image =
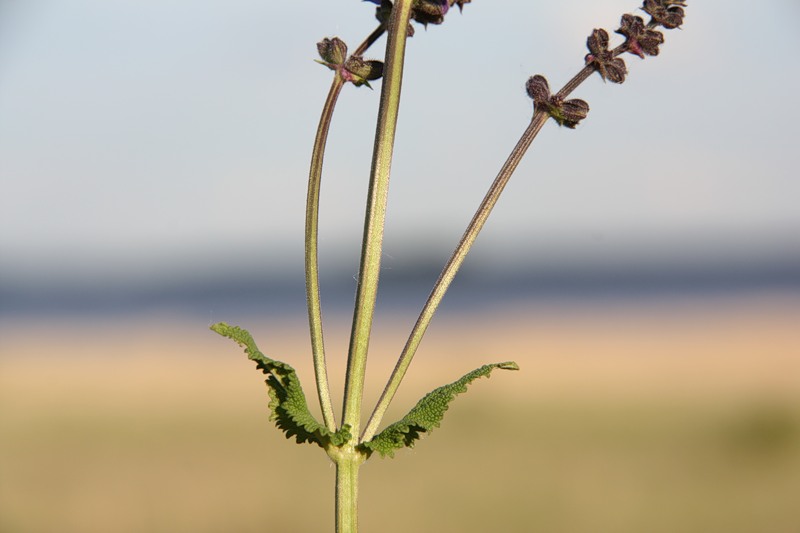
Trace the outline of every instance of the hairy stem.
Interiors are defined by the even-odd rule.
[[[492,184],[457,246],[441,273],[416,322],[385,388],[374,410],[360,439],[361,443],[367,441],[374,436],[387,409],[399,387],[436,310],[509,180],[524,155],[543,126],[550,117],[547,113],[536,109],[529,125],[514,148]],[[573,78],[567,82],[556,95],[564,99],[595,72],[594,66],[586,64]],[[621,45],[614,50],[615,56],[627,51],[627,46]]]
[[[335,507],[336,519],[336,533],[357,533],[358,529],[358,479],[359,469],[364,460],[363,455],[353,452],[342,454],[333,459],[336,465],[336,503]]]
[[[386,32],[386,28],[382,25],[379,25],[359,46],[351,55],[360,56],[370,47]]]
[[[328,380],[323,333],[319,283],[318,252],[318,231],[320,192],[323,164],[328,135],[335,106],[344,84],[343,78],[337,74],[334,78],[323,108],[313,147],[308,186],[306,213],[305,246],[305,272],[308,314],[314,367],[318,395],[325,425],[330,431],[335,431],[336,426]],[[367,37],[355,51],[353,55],[361,55],[384,34],[385,28],[381,24]]]
[[[343,414],[343,423],[351,426],[353,432],[356,436],[359,432],[363,388],[368,348],[374,312],[378,283],[389,180],[401,90],[407,27],[411,15],[412,0],[397,0],[393,8],[390,22],[384,72],[372,163],[357,291],[348,357]]]
[[[343,78],[337,74],[334,78],[324,105],[317,131],[313,150],[309,175],[306,211],[305,240],[305,275],[308,313],[314,368],[318,395],[325,425],[330,431],[335,431],[336,426],[328,380],[324,344],[319,285],[318,252],[318,229],[320,192],[323,162],[327,138],[335,105],[344,83]]]
[[[565,98],[596,71],[595,67],[591,64],[585,66],[570,80],[555,94],[561,98]]]
[[[410,364],[434,314],[456,274],[498,200],[502,192],[525,153],[549,116],[542,112],[536,112],[527,128],[499,172],[450,258],[440,275],[411,333],[396,365],[361,438],[361,442],[370,440],[376,433],[384,414],[395,394]]]

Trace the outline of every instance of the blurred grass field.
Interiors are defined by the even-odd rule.
[[[779,533],[800,533],[800,306],[798,302],[755,298],[724,305],[542,311],[491,313],[435,321],[389,417],[396,418],[412,406],[421,394],[486,362],[517,360],[521,372],[496,372],[490,380],[480,380],[452,406],[439,430],[393,460],[371,459],[361,471],[361,529],[365,532],[406,532]],[[0,533],[257,532],[332,532],[334,468],[319,448],[290,443],[268,422],[263,379],[234,344],[207,331],[206,326],[166,316],[159,320],[52,321],[25,325],[6,321],[0,328]],[[315,404],[303,316],[247,323],[265,353],[293,364],[299,371],[311,403]],[[373,404],[407,332],[409,317],[382,317],[376,325],[365,406]],[[330,324],[328,339],[334,393],[340,398],[346,324]]]

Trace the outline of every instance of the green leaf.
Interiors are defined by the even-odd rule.
[[[455,382],[438,388],[423,397],[411,411],[401,420],[389,426],[369,440],[360,445],[361,450],[369,455],[376,450],[383,457],[389,456],[393,458],[395,450],[405,447],[413,447],[416,440],[420,438],[423,433],[429,432],[440,425],[441,421],[451,402],[457,395],[466,391],[469,384],[480,377],[489,376],[494,369],[519,370],[518,364],[512,362],[485,365],[465,375]]]
[[[330,445],[341,446],[351,439],[350,427],[346,425],[334,433],[318,422],[310,412],[301,384],[294,369],[288,364],[270,359],[259,351],[251,335],[246,330],[223,323],[212,325],[211,329],[221,335],[233,340],[243,347],[249,359],[255,361],[258,369],[268,376],[266,380],[271,400],[269,406],[272,412],[270,419],[276,422],[277,427],[285,433],[287,438],[295,437],[297,443],[314,443],[324,448]]]

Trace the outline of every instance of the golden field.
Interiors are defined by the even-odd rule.
[[[521,372],[496,372],[454,402],[440,429],[393,460],[372,458],[361,471],[361,531],[374,532],[718,533],[800,533],[800,301],[765,296],[700,304],[507,310],[477,309],[475,314],[435,320],[389,416],[394,419],[410,408],[423,393],[486,362],[517,360]],[[83,319],[0,324],[0,533],[332,532],[334,469],[320,449],[287,441],[268,421],[263,378],[233,343],[208,331],[207,325],[165,316],[131,320]],[[251,330],[264,353],[297,367],[311,403],[315,403],[303,316],[239,324]],[[365,405],[372,406],[411,324],[411,317],[382,316],[376,321]],[[347,324],[330,322],[328,348],[334,395],[341,396]]]

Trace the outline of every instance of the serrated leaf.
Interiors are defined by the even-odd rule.
[[[269,390],[271,415],[270,420],[276,421],[276,426],[284,432],[287,438],[294,436],[297,443],[314,443],[325,449],[329,444],[340,446],[350,440],[352,436],[347,424],[334,433],[316,420],[309,410],[305,395],[295,370],[288,364],[268,358],[258,349],[251,335],[244,329],[224,323],[217,323],[210,328],[221,335],[232,339],[245,349],[248,358],[257,363],[257,368],[267,375],[266,383]]]
[[[458,395],[466,391],[468,386],[472,381],[485,376],[489,376],[494,369],[519,370],[518,364],[512,362],[485,365],[465,375],[457,381],[438,388],[423,397],[411,411],[401,420],[392,424],[376,435],[369,441],[362,443],[359,447],[368,455],[374,452],[380,453],[382,457],[388,456],[393,457],[395,450],[405,447],[413,447],[415,442],[424,433],[430,432],[439,425],[452,400]]]

